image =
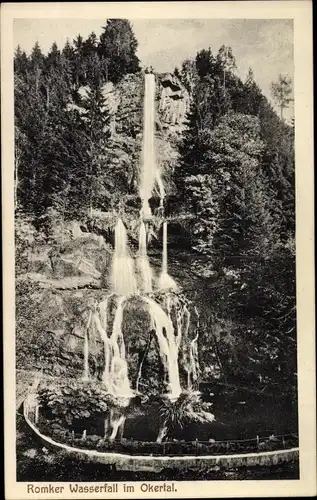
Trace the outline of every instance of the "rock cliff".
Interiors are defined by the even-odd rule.
[[[102,300],[109,292],[109,280],[113,243],[113,229],[116,211],[123,206],[133,252],[137,249],[138,234],[131,221],[138,218],[138,191],[143,112],[143,74],[126,76],[119,84],[106,83],[103,88],[104,108],[109,111],[111,136],[104,148],[109,151],[111,168],[124,171],[127,179],[121,198],[113,201],[113,211],[93,210],[81,221],[62,221],[52,213],[47,218],[51,220],[37,229],[29,222],[17,219],[16,229],[23,247],[17,269],[17,365],[19,369],[42,369],[51,374],[77,377],[82,375],[85,332],[89,303]],[[186,119],[190,98],[178,78],[170,74],[156,75],[156,158],[162,172],[169,193],[170,188],[169,175],[178,157],[176,145],[180,135],[186,124]],[[133,313],[125,322],[128,349],[133,360],[131,378],[136,379],[139,360],[147,344],[150,329],[136,304],[132,304]],[[90,367],[93,373],[97,373],[103,363],[102,344],[96,332],[89,337]],[[144,367],[148,372],[148,378],[155,387],[161,368],[154,343],[147,353],[153,362]],[[159,276],[161,264],[161,250],[159,246],[150,246],[149,251],[154,275]],[[85,108],[80,105],[89,95],[89,88],[83,86],[79,91],[79,104],[69,103],[69,109],[76,108],[85,120]],[[153,221],[152,244],[161,240],[160,225]],[[179,284],[186,287],[190,263],[186,262],[187,271],[178,273]],[[22,319],[27,308],[31,314],[31,327]],[[138,342],[130,341],[132,333],[138,331]]]

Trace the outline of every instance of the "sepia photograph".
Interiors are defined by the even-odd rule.
[[[106,3],[99,5],[96,17],[53,15],[21,15],[12,19],[12,150],[12,223],[14,227],[14,312],[12,365],[15,381],[11,396],[14,414],[15,482],[25,485],[25,498],[91,498],[118,498],[155,493],[157,498],[177,497],[179,481],[242,481],[302,480],[299,420],[299,349],[297,259],[297,161],[295,141],[298,125],[295,67],[294,18],[230,17],[181,16],[181,8],[174,18],[125,16],[108,16]]]

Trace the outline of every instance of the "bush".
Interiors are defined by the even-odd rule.
[[[51,418],[62,424],[68,429],[76,422],[92,418],[106,413],[108,409],[109,395],[101,385],[95,382],[87,381],[75,381],[57,383],[56,382],[49,384],[45,383],[38,389],[39,402],[46,414]]]

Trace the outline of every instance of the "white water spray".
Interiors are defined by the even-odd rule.
[[[172,399],[177,399],[181,393],[181,389],[179,376],[178,359],[178,346],[173,327],[172,321],[158,303],[149,298],[145,297],[144,300],[149,306],[149,312],[158,341],[160,349],[160,353],[168,372],[169,392],[168,396]]]
[[[112,293],[106,297],[106,299],[99,304],[99,310],[100,320],[98,315],[95,315],[94,321],[104,345],[104,356],[105,362],[103,374],[102,379],[104,385],[109,389],[109,386],[111,386],[110,379],[110,364],[112,352],[112,344],[110,340],[107,335],[108,323],[108,310],[109,300],[114,294]]]
[[[89,329],[92,323],[92,311],[90,310],[86,327],[84,337],[84,367],[83,380],[89,380]]]
[[[171,276],[169,276],[167,269],[167,221],[163,221],[163,246],[162,265],[162,269],[161,274],[159,280],[159,288],[162,290],[177,290],[177,287],[178,288],[176,283]]]
[[[160,196],[160,207],[162,210],[164,205],[165,191],[163,181],[159,169],[156,169],[155,178],[158,188],[159,198]]]
[[[99,316],[96,312],[94,315],[94,323],[104,343],[105,357],[105,362],[102,380],[110,394],[120,397],[131,398],[133,395],[130,385],[128,375],[128,367],[126,359],[125,347],[122,330],[124,304],[126,297],[119,297],[112,330],[112,334],[110,338],[107,335],[107,311],[110,295],[104,301],[99,304]]]
[[[156,176],[155,156],[154,145],[154,137],[155,89],[155,78],[154,74],[145,74],[145,90],[144,105],[143,128],[142,162],[141,171],[140,196],[142,201],[142,208],[143,216],[146,217],[151,216],[151,209],[148,200],[151,198]]]
[[[139,242],[139,247],[138,266],[140,274],[141,280],[141,293],[152,293],[152,274],[147,253],[147,238],[145,225],[143,220],[140,225]]]
[[[197,368],[198,364],[198,347],[197,343],[198,339],[198,332],[197,334],[190,344],[190,353],[189,359],[190,369],[188,373],[188,389],[192,389],[192,382],[196,381],[198,377],[198,372]]]
[[[137,289],[135,275],[134,264],[133,260],[129,254],[126,229],[121,219],[119,217],[115,229],[115,248],[113,257],[111,279],[113,292],[119,295],[130,295],[136,293]]]
[[[117,396],[132,398],[133,394],[128,377],[128,367],[126,359],[125,347],[122,328],[124,304],[126,297],[119,297],[113,325],[112,334],[110,339],[113,351],[113,356],[111,360],[109,379],[111,384],[111,393]]]

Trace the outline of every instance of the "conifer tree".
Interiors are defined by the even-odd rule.
[[[34,75],[35,79],[35,89],[37,93],[39,89],[39,87],[41,74],[42,74],[45,63],[45,57],[42,52],[40,46],[38,42],[36,42],[32,50],[30,58],[30,68]]]
[[[278,106],[280,110],[280,117],[282,121],[284,118],[283,114],[285,109],[289,107],[290,102],[293,100],[291,96],[292,93],[291,80],[287,75],[282,75],[280,74],[277,81],[271,84],[271,90],[273,98]]]
[[[119,81],[125,75],[129,73],[136,73],[140,71],[139,60],[136,54],[138,43],[132,29],[131,23],[127,20],[123,19],[108,19],[106,25],[103,29],[104,30],[100,37],[100,40],[98,48],[99,55],[108,61],[107,69],[108,73],[108,79],[115,83]]]
[[[63,63],[65,67],[65,74],[67,75],[67,79],[69,82],[69,86],[71,89],[73,85],[75,80],[74,81],[75,71],[75,51],[72,45],[70,43],[68,38],[62,51]]]
[[[25,76],[27,71],[29,67],[29,61],[25,51],[22,51],[21,46],[20,48],[19,44],[15,52],[14,61],[14,71],[15,75]]]
[[[78,35],[73,41],[74,49],[74,80],[76,89],[78,89],[80,85],[85,85],[86,81],[86,73],[83,69],[83,49],[84,41],[82,36]]]

